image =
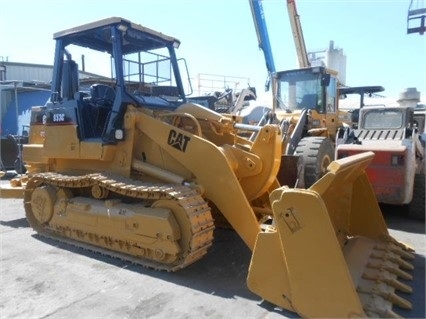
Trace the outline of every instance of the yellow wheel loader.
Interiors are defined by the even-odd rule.
[[[334,142],[338,128],[346,125],[350,115],[346,112],[338,109],[338,90],[340,86],[337,71],[320,66],[311,65],[306,48],[299,16],[295,0],[287,0],[287,9],[288,13],[299,64],[299,69],[280,71],[276,70],[263,7],[262,0],[249,0],[250,7],[259,45],[264,54],[268,75],[266,90],[269,90],[269,85],[272,81],[272,110],[266,112],[257,125],[263,125],[267,123],[276,123],[280,125],[282,130],[283,154],[282,160],[286,166],[295,167],[290,172],[284,169],[279,172],[278,179],[281,183],[295,185],[299,187],[310,187],[326,173],[328,166],[334,158],[335,149]]]
[[[267,301],[305,317],[398,317],[393,306],[411,309],[410,302],[397,295],[396,291],[411,292],[411,288],[399,279],[411,279],[409,260],[414,258],[413,250],[390,236],[365,172],[374,154],[365,153],[331,162],[326,175],[308,189],[290,188],[277,182],[277,175],[281,165],[282,143],[281,128],[277,125],[243,127],[257,132],[253,141],[240,135],[241,125],[229,116],[220,114],[196,104],[187,103],[178,60],[175,51],[180,42],[176,39],[121,18],[112,17],[53,34],[56,44],[51,96],[46,105],[32,108],[29,143],[23,146],[23,155],[29,177],[24,190],[24,202],[27,219],[32,227],[39,234],[160,270],[177,271],[202,258],[212,244],[216,218],[224,218],[253,252],[247,279],[249,289]],[[87,72],[89,65],[95,66],[99,73],[91,72],[89,77],[78,76],[79,68],[73,57],[80,57],[82,47],[89,50],[82,61]],[[94,64],[87,63],[93,57]]]
[[[309,67],[300,69],[277,72],[273,77],[274,94],[274,101],[277,105],[274,113],[275,121],[280,123],[283,133],[283,153],[287,161],[295,161],[300,157],[303,164],[303,175],[299,176],[299,187],[305,186],[307,188],[311,186],[325,174],[328,166],[334,158],[335,149],[334,142],[338,128],[344,125],[342,121],[342,112],[338,110],[338,83],[336,75],[332,71],[322,67]],[[285,183],[288,179],[281,179]]]

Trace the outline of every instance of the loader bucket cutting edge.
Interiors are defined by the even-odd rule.
[[[266,300],[307,318],[400,317],[393,311],[393,305],[406,309],[411,309],[411,303],[394,292],[410,293],[412,288],[398,279],[411,279],[410,271],[413,267],[407,260],[414,259],[413,250],[390,236],[365,171],[374,154],[370,152],[332,162],[327,174],[309,189],[293,189],[283,186],[269,194],[274,216],[274,226],[258,235],[251,260],[247,282],[249,289]]]

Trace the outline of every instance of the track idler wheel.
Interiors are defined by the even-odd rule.
[[[107,198],[109,194],[109,190],[100,186],[96,184],[97,185],[93,185],[91,189],[91,193],[93,197],[93,198],[98,199],[103,199]]]
[[[56,202],[56,189],[52,186],[42,186],[36,188],[31,195],[31,202],[30,202],[32,213],[34,217],[40,224],[44,224],[48,223],[51,219],[53,215],[55,202]]]

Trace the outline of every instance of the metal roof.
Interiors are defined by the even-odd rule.
[[[127,54],[143,50],[146,51],[161,48],[172,45],[178,47],[180,43],[179,40],[130,21],[119,17],[112,17],[100,20],[55,33],[53,34],[54,39],[63,39],[66,43],[70,43],[104,52],[112,53],[112,43],[111,28],[115,26],[118,30],[122,31],[124,40],[132,38],[130,41],[123,41],[123,54]]]
[[[379,92],[381,92],[385,90],[384,87],[380,86],[361,86],[357,87],[347,87],[339,88],[339,93],[343,95],[344,94],[373,94]]]

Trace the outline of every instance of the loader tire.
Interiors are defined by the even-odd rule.
[[[413,198],[411,202],[408,206],[408,216],[411,218],[425,221],[425,174],[416,174],[414,181]]]
[[[334,147],[331,140],[325,137],[304,137],[299,143],[296,149],[295,154],[303,157],[304,171],[304,175],[305,187],[308,188],[314,184],[318,180],[327,172],[327,168],[329,164],[333,161],[334,157]]]

